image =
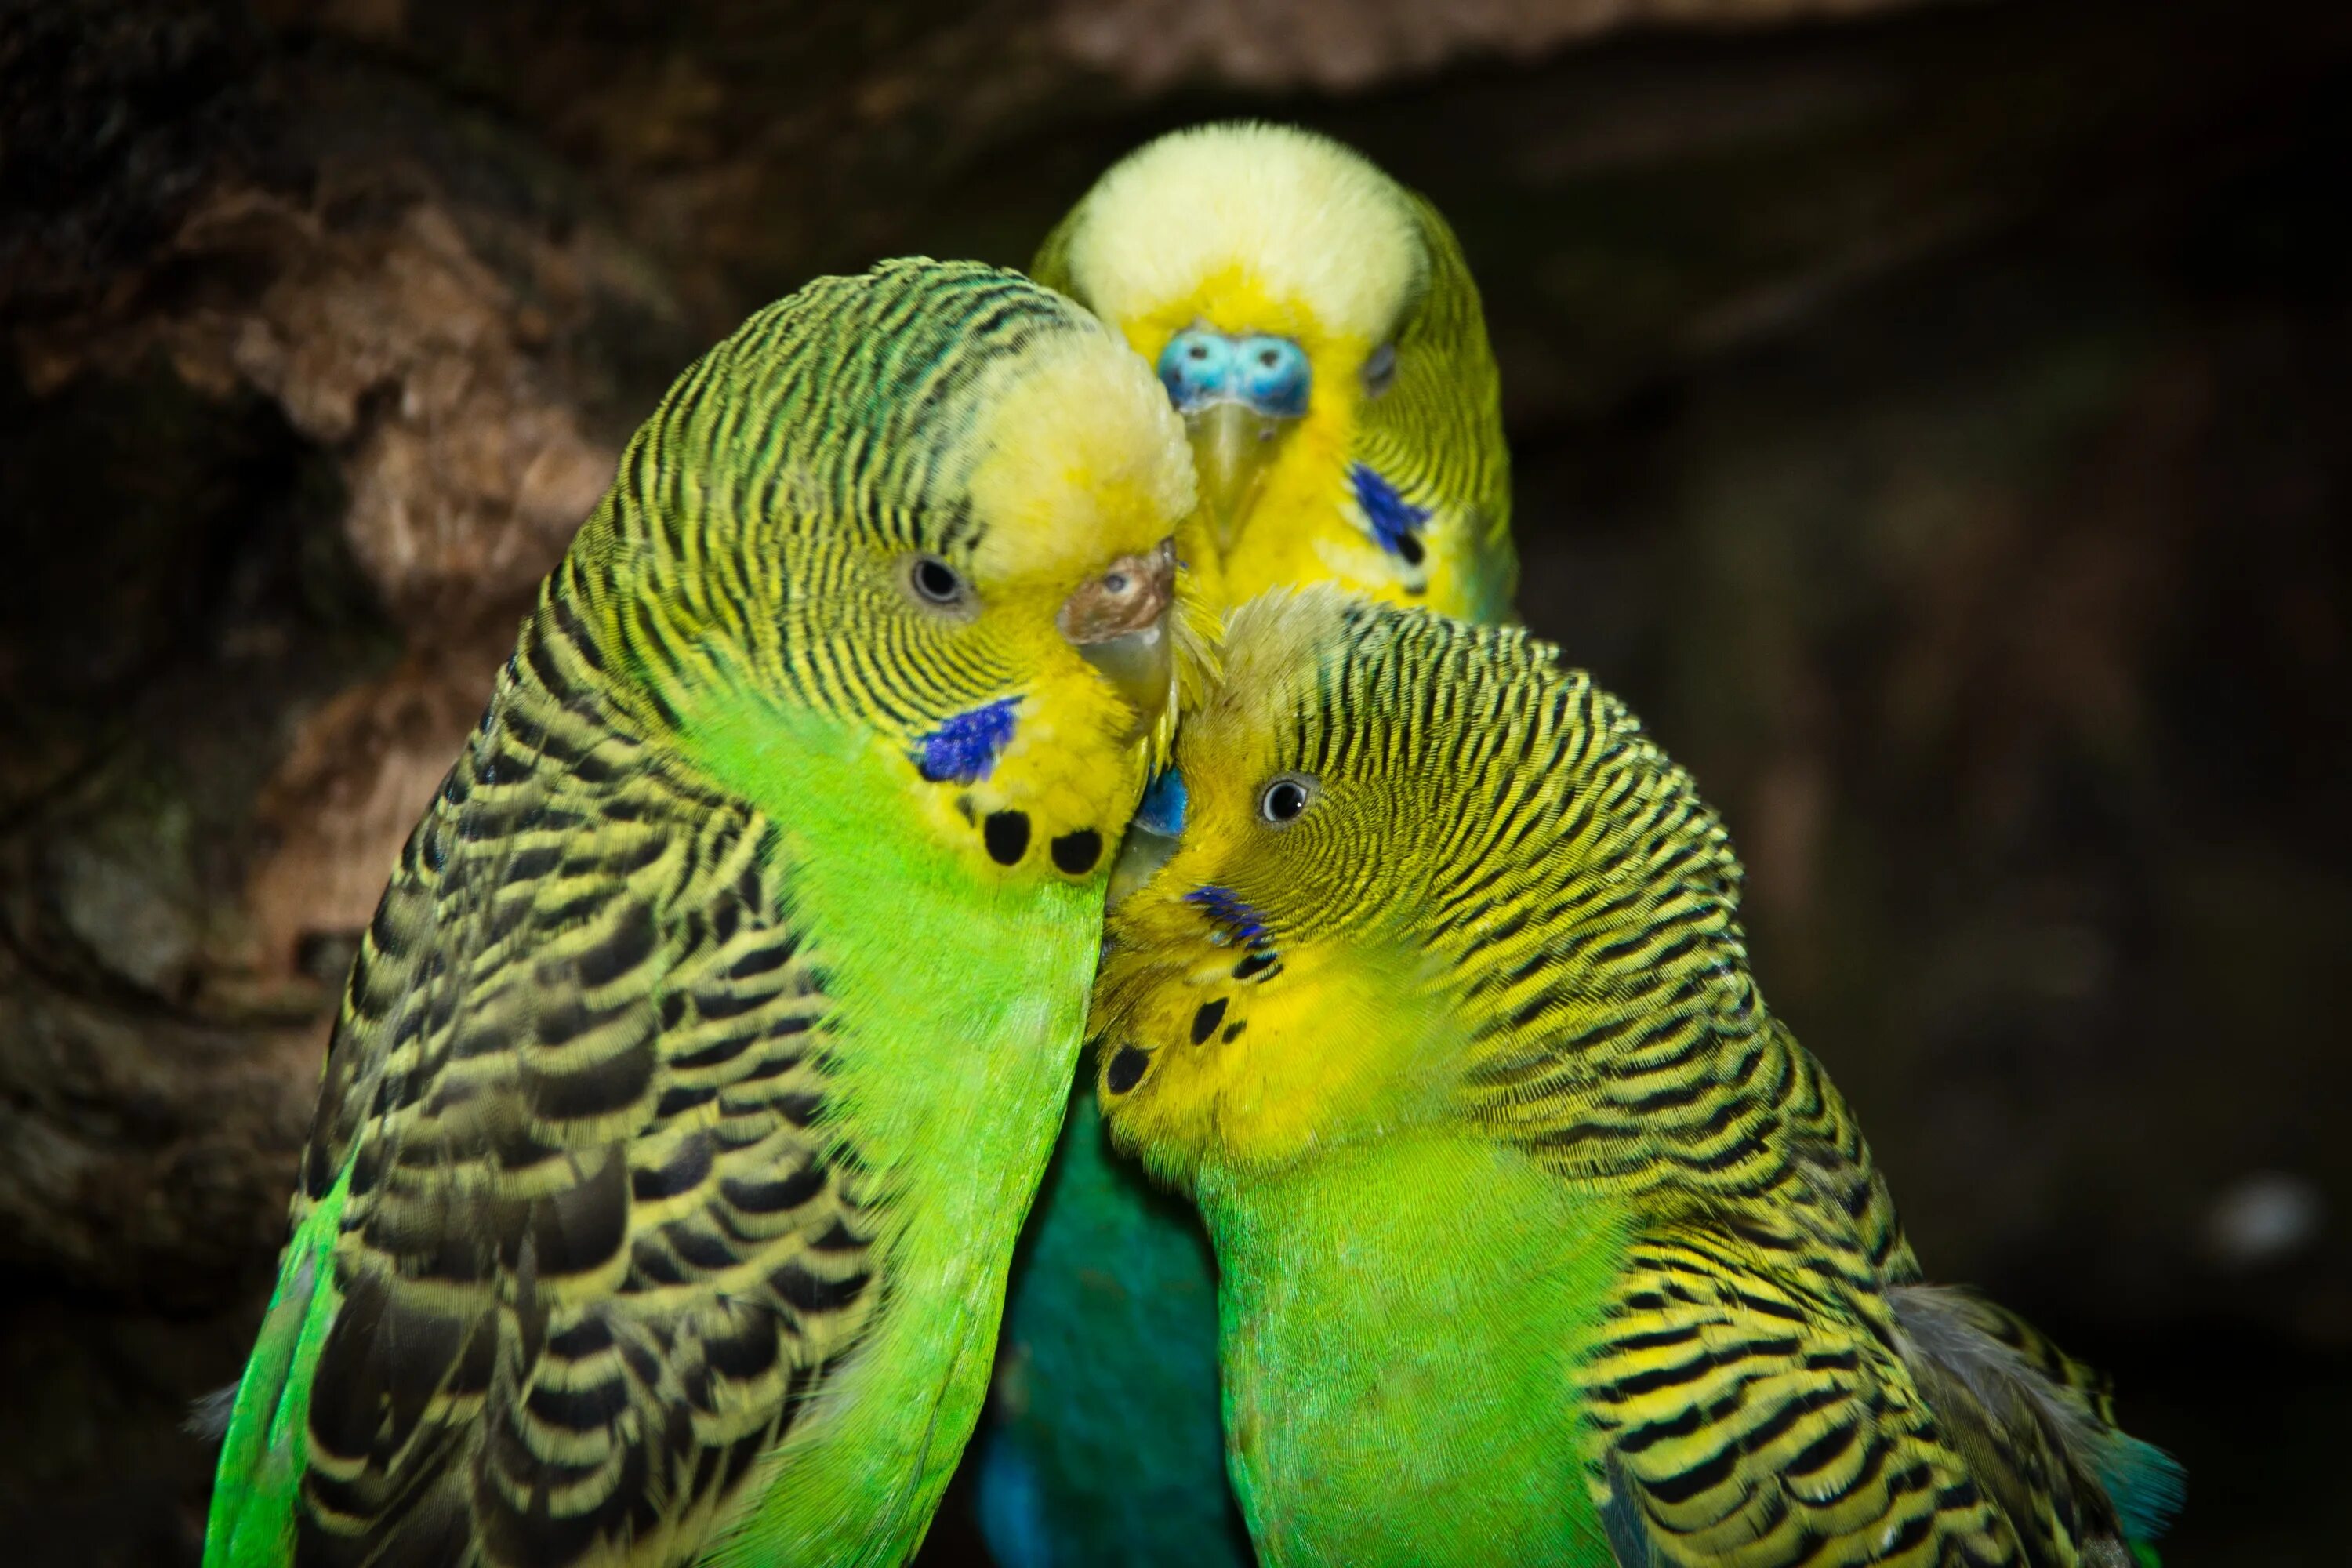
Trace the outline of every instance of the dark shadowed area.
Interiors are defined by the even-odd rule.
[[[2118,1378],[2126,1423],[2188,1462],[2190,1496],[2168,1564],[2341,1563],[2332,1498],[2352,1379],[2352,1065],[2335,962],[2352,947],[2352,10],[2327,3],[1890,0],[1187,0],[1076,4],[655,0],[14,0],[0,14],[0,1555],[27,1567],[194,1563],[213,1455],[178,1427],[188,1400],[235,1377],[264,1301],[334,991],[403,836],[478,711],[520,612],[667,379],[750,309],[817,274],[908,251],[1015,263],[1111,158],[1159,131],[1211,115],[1291,118],[1354,142],[1452,216],[1485,289],[1515,443],[1526,618],[1628,698],[1727,814],[1750,870],[1748,912],[1763,987],[1857,1107],[1932,1275],[1984,1285]],[[977,1558],[953,1499],[925,1560]]]

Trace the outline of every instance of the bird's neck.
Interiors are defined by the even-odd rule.
[[[1204,1172],[1198,1194],[1218,1251],[1228,1447],[1260,1551],[1273,1563],[1394,1560],[1439,1563],[1510,1561],[1608,1563],[1583,1475],[1584,1430],[1571,1394],[1573,1367],[1600,1313],[1633,1219],[1629,1211],[1580,1192],[1520,1154],[1461,1129],[1437,1125],[1333,1151],[1269,1180]]]
[[[660,736],[691,722],[694,710],[718,700],[809,703],[797,664],[780,656],[761,661],[751,652],[751,612],[738,601],[716,593],[708,575],[687,572],[670,553],[648,544],[643,514],[609,500],[583,526],[572,549],[542,584],[538,604],[524,627],[523,648],[567,655],[575,669],[589,672],[592,692],[615,721]]]

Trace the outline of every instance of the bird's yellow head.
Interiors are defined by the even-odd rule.
[[[626,450],[614,491],[581,539],[557,586],[598,629],[625,699],[722,772],[757,772],[815,732],[881,752],[930,830],[991,879],[1087,880],[1102,875],[1144,781],[1164,755],[1180,688],[1201,652],[1185,619],[1171,536],[1193,500],[1182,430],[1150,373],[1087,312],[1017,275],[979,266],[912,261],[815,283],[759,314],[687,373]]]
[[[1101,1101],[1115,1137],[1166,1176],[1277,1169],[1325,1149],[1449,1117],[1533,1141],[1641,1079],[1625,1051],[1686,1044],[1692,1031],[1752,1029],[1759,1018],[1735,913],[1738,868],[1719,823],[1622,707],[1520,630],[1468,625],[1318,587],[1255,600],[1231,617],[1221,679],[1180,730],[1174,783],[1157,785],[1144,813],[1173,843],[1169,858],[1113,911],[1095,1006]]]
[[[1210,124],[1162,137],[1108,171],[1046,239],[1034,273],[1093,309],[1153,365],[1186,424],[1200,476],[1201,501],[1179,544],[1210,603],[1231,605],[1272,587],[1331,581],[1379,598],[1486,620],[1507,615],[1517,581],[1498,384],[1475,288],[1453,234],[1434,208],[1350,150],[1312,132],[1265,123]]]

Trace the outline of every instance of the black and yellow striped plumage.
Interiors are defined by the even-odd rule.
[[[872,1221],[861,1212],[856,1159],[820,1130],[831,1029],[822,973],[782,910],[789,877],[765,816],[664,765],[662,752],[609,723],[582,641],[563,636],[562,601],[550,596],[471,745],[409,845],[359,953],[331,1058],[294,1225],[350,1171],[335,1256],[344,1304],[320,1351],[310,1405],[305,1562],[464,1562],[477,1536],[488,1563],[579,1562],[602,1541],[625,1540],[659,1562],[666,1536],[696,1537],[875,1310]]]
[[[914,1550],[977,1407],[1010,1247],[1061,1110],[1095,950],[1105,868],[1071,847],[1114,841],[1153,758],[1167,689],[1168,535],[1190,500],[1180,436],[1150,375],[1084,313],[1013,275],[976,267],[898,262],[860,278],[824,279],[760,315],[687,373],[626,451],[615,486],[544,587],[478,730],[407,844],[352,972],[292,1212],[294,1237],[227,1435],[206,1560],[216,1566],[678,1564],[710,1552],[766,1563],[893,1563]]]
[[[1097,1007],[1113,1132],[1193,1188],[1220,1247],[1229,1444],[1260,1551],[1271,1563],[1515,1561],[1594,1564],[2121,1564],[2171,1502],[2169,1461],[2118,1433],[2097,1380],[1990,1303],[1926,1285],[1859,1129],[1818,1065],[1762,1005],[1736,911],[1741,873],[1721,823],[1623,708],[1528,637],[1311,592],[1245,606],[1227,638],[1227,677],[1178,742],[1189,816],[1173,858],[1115,914]]]

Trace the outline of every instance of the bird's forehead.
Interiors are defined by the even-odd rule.
[[[1262,131],[1173,138],[1146,149],[1106,177],[1088,198],[1069,258],[1078,293],[1136,342],[1139,330],[1161,338],[1198,319],[1226,331],[1319,332],[1370,342],[1389,331],[1425,264],[1414,212],[1402,190],[1360,158],[1320,139]]]
[[[1338,589],[1318,584],[1268,593],[1236,609],[1228,619],[1221,648],[1222,676],[1212,693],[1179,732],[1179,752],[1186,766],[1217,776],[1297,763],[1312,721],[1321,712],[1331,662],[1347,658],[1344,616],[1352,599]]]
[[[1085,573],[1115,556],[1154,549],[1192,506],[1192,473],[1181,426],[1150,368],[1098,330],[1067,332],[993,370],[979,387],[970,458],[960,482],[979,530],[974,553],[983,568],[1016,575],[1062,576]]]

